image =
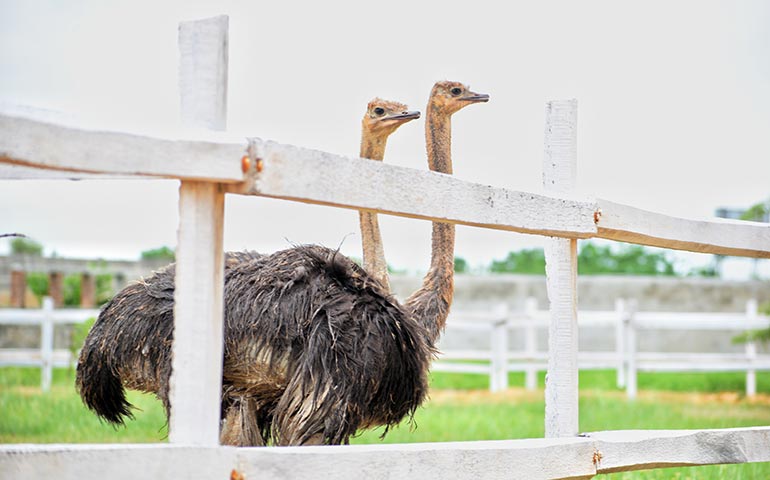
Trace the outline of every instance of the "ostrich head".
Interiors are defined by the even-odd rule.
[[[362,128],[364,133],[376,137],[385,138],[394,132],[399,126],[412,120],[420,118],[420,111],[408,111],[406,105],[399,103],[375,98],[368,104],[367,111],[362,121]]]
[[[465,85],[459,82],[449,81],[440,81],[435,83],[430,95],[429,107],[450,115],[458,111],[464,107],[473,103],[486,102],[489,100],[489,95],[476,93],[472,91]]]

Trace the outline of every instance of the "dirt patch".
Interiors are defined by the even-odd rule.
[[[487,404],[512,403],[519,401],[543,401],[545,392],[541,389],[532,391],[521,388],[510,388],[501,392],[491,392],[487,390],[465,390],[435,389],[430,391],[430,402],[440,404],[466,404],[483,403]],[[707,404],[732,405],[763,405],[770,406],[770,395],[762,393],[750,398],[736,392],[703,393],[695,392],[643,391],[638,393],[638,400],[646,402],[668,402],[686,403],[698,405]],[[579,393],[582,398],[610,397],[621,399],[627,398],[625,392],[600,390],[586,390]]]

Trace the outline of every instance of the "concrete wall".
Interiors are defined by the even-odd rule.
[[[579,308],[587,310],[613,310],[616,298],[637,299],[640,310],[653,311],[709,312],[743,312],[748,299],[757,298],[760,303],[770,302],[770,281],[726,281],[708,278],[642,277],[601,275],[603,276],[578,276],[578,294]],[[541,306],[547,306],[545,277],[532,275],[495,275],[481,276],[457,275],[455,281],[455,304],[456,308],[490,307],[502,302],[507,303],[511,310],[523,309],[525,299],[531,296],[537,298]],[[421,279],[417,277],[394,276],[391,281],[394,292],[402,299],[419,287]]]

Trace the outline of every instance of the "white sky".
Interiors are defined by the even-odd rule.
[[[260,2],[52,1],[0,0],[0,101],[69,112],[105,127],[157,131],[175,126],[178,115],[176,34],[178,21],[225,13],[230,16],[229,130],[346,155],[358,155],[360,123],[367,102],[374,96],[400,101],[423,111],[431,85],[438,79],[460,80],[493,97],[488,104],[473,106],[457,114],[452,122],[455,175],[469,181],[531,191],[540,191],[545,101],[574,97],[579,100],[578,187],[585,194],[675,215],[707,218],[719,206],[744,207],[770,197],[770,3],[762,1],[526,2]],[[24,232],[61,255],[136,259],[142,250],[175,243],[177,181],[0,181],[0,232]],[[227,196],[225,248],[271,251],[296,243],[318,243],[336,247],[349,232],[342,251],[360,257],[357,215],[351,211],[249,197]],[[423,271],[428,265],[430,228],[428,222],[380,216],[388,260],[397,267]],[[456,253],[476,266],[504,256],[509,250],[542,245],[540,238],[459,226]],[[390,140],[385,162],[426,169],[422,119],[400,129]],[[705,264],[710,257],[693,255],[685,261]]]

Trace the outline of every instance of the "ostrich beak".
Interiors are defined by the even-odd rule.
[[[406,111],[399,114],[396,114],[389,116],[388,120],[403,122],[411,120],[420,118],[421,114],[419,111]]]
[[[462,98],[463,101],[467,101],[471,103],[477,103],[488,102],[490,98],[488,94],[482,94],[469,91],[467,95]]]

